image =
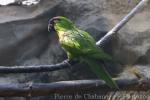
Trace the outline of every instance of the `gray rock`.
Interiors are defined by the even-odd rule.
[[[57,37],[56,33],[48,33],[47,28],[48,20],[54,16],[62,15],[67,17],[71,19],[76,25],[82,29],[88,31],[97,41],[108,32],[116,23],[120,21],[122,17],[126,15],[129,10],[134,7],[139,0],[132,1],[128,0],[42,0],[39,4],[32,6],[13,6],[15,5],[7,6],[1,6],[0,9],[0,56],[0,65],[27,65],[50,64],[57,63],[62,61],[67,58],[65,52],[61,48],[57,41]],[[113,57],[120,60],[124,65],[143,65],[148,69],[148,65],[150,62],[150,29],[149,27],[150,23],[150,19],[149,8],[145,8],[142,12],[138,14],[122,29],[117,33],[116,38],[106,45],[106,52],[110,53]],[[71,79],[75,79],[96,78],[96,77],[85,64],[79,64],[71,69],[67,69],[62,71],[58,71],[50,73],[25,74],[19,75],[14,75],[11,82],[26,82],[30,81],[39,82],[48,82]],[[6,80],[11,76],[7,75],[2,76],[2,79],[7,76]]]

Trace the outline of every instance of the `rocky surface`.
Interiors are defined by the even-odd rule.
[[[53,64],[62,61],[66,59],[66,55],[62,49],[57,41],[57,37],[55,33],[48,33],[47,28],[48,20],[54,16],[60,15],[65,16],[69,18],[76,23],[77,26],[87,31],[97,40],[98,40],[118,22],[128,13],[130,9],[134,7],[140,0],[41,0],[40,4],[29,6],[21,6],[17,5],[3,6],[0,7],[0,53],[0,65],[6,66],[23,65]],[[149,17],[150,19],[149,7],[148,7],[138,14],[125,26],[116,35],[117,39],[108,45],[106,46],[109,52],[113,57],[118,59],[126,66],[134,66],[138,65],[138,67],[146,69],[149,73],[150,55],[150,22]],[[47,73],[22,74],[12,75],[13,74],[5,75],[1,75],[0,82],[5,82],[8,80],[9,83],[28,82],[49,82],[62,80],[81,79],[91,78],[95,78],[95,75],[89,70],[85,64],[80,64],[73,68],[74,69],[69,69]],[[123,76],[128,77],[127,74],[123,74]]]

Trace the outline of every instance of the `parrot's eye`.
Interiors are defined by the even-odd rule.
[[[49,24],[53,25],[54,24],[54,20],[50,20],[49,23]]]

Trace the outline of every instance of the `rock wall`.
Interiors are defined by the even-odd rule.
[[[69,18],[80,28],[87,31],[97,40],[98,40],[118,22],[141,0],[42,0],[39,4],[31,6],[19,6],[19,5],[1,6],[0,9],[0,65],[6,66],[21,65],[28,65],[49,64],[56,63],[62,61],[66,58],[66,54],[61,48],[57,40],[57,35],[54,33],[48,33],[47,28],[48,20],[54,16],[60,15],[65,16]],[[149,72],[150,54],[150,22],[149,5],[138,14],[119,31],[117,35],[116,34],[117,39],[105,47],[113,57],[118,59],[126,66],[138,66],[142,70]],[[0,78],[1,79],[6,81],[10,83],[31,82],[49,82],[63,80],[80,79],[93,78],[97,77],[86,67],[88,66],[84,64],[76,65],[75,69],[69,69],[47,73],[22,74],[12,75],[2,75]],[[125,74],[126,78],[130,75]]]

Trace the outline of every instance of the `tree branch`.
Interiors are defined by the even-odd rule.
[[[60,63],[49,65],[37,65],[33,66],[35,65],[31,66],[14,66],[12,67],[0,66],[0,73],[6,74],[11,73],[27,73],[42,72],[47,72],[54,71],[62,69],[68,68],[75,64],[76,63],[78,62],[76,61],[70,61],[66,60]]]
[[[0,73],[26,73],[41,72],[55,71],[56,70],[67,68],[70,66],[74,65],[76,63],[72,63],[72,61],[64,62],[63,60],[63,62],[56,64],[50,65],[46,65],[30,66],[20,66],[10,67],[0,66]],[[112,35],[116,33],[131,19],[140,9],[144,8],[145,4],[148,4],[146,3],[150,0],[142,0],[130,13],[126,16],[111,30],[101,39],[95,44],[101,47],[109,40],[110,40],[111,37],[112,39]]]
[[[68,94],[75,93],[93,93],[97,91],[107,93],[105,92],[110,92],[114,90],[112,90],[106,85],[104,81],[98,80],[75,80],[71,81],[62,81],[50,83],[34,83],[18,84],[0,84],[0,96],[6,97],[13,96],[23,96],[25,97],[30,95],[31,96],[43,96],[53,94],[57,94],[57,93],[61,94],[70,93]],[[146,91],[150,89],[150,81],[140,81],[140,82],[136,79],[117,79],[116,82],[122,91],[123,90],[137,90],[135,91],[141,90]],[[138,83],[142,83],[142,85],[140,84]]]
[[[103,37],[96,43],[96,45],[101,46],[105,44],[105,42],[111,38],[113,34],[116,34],[129,20],[134,17],[135,14],[145,7],[145,6],[148,2],[150,0],[141,0],[141,2],[128,13],[119,23],[115,26]]]

